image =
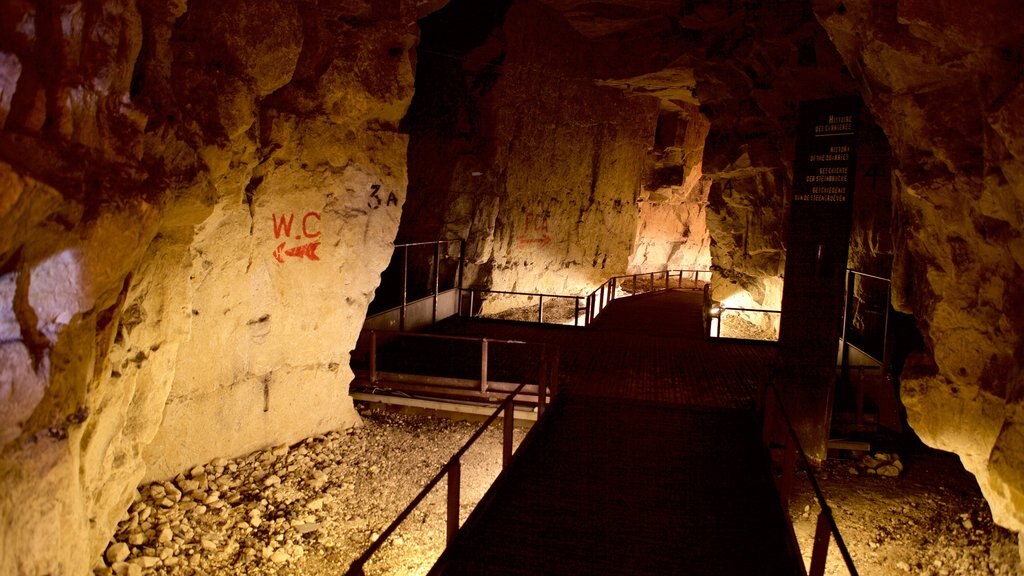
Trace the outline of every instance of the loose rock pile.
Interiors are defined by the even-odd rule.
[[[369,545],[476,428],[476,423],[376,411],[364,414],[365,426],[308,439],[294,446],[281,446],[233,460],[217,459],[168,480],[143,486],[104,554],[105,565],[94,573],[119,575],[232,573],[239,574],[339,574]],[[375,557],[379,574],[427,570],[444,544],[444,494],[433,494]],[[463,515],[467,515],[500,468],[500,430],[488,430],[463,461]],[[516,430],[517,443],[524,432]]]
[[[903,471],[904,466],[898,454],[894,453],[885,453],[879,452],[872,455],[864,455],[855,466],[851,466],[848,470],[850,473],[855,475],[862,472],[869,475],[875,475],[887,477],[899,477]]]

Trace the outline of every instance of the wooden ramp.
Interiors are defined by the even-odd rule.
[[[541,424],[536,427],[433,569],[432,574],[521,574],[788,575],[802,573],[799,557],[791,547],[788,525],[771,479],[769,462],[759,443],[759,429],[752,407],[757,384],[765,376],[775,352],[764,345],[704,341],[700,333],[700,298],[689,293],[671,292],[615,301],[589,330],[575,330],[488,323],[453,323],[441,328],[447,332],[551,342],[560,347],[562,393]]]
[[[800,573],[787,540],[787,528],[752,421],[745,413],[733,410],[663,406],[600,398],[564,397],[555,407],[471,516],[456,539],[434,567],[433,574],[688,575],[790,575]]]

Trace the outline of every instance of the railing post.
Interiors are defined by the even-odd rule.
[[[485,337],[481,342],[481,375],[480,390],[483,394],[487,391],[488,379],[488,341]]]
[[[825,572],[827,554],[831,533],[825,510],[821,510],[817,518],[815,534],[812,551],[811,561],[808,576],[823,576]]]
[[[574,300],[575,305],[574,310],[574,326],[579,326],[580,301],[580,297],[576,296]]]
[[[670,273],[668,269],[666,269],[665,274],[665,291],[667,291],[670,289],[669,282]]]
[[[437,309],[439,286],[440,260],[441,250],[441,243],[439,240],[435,246],[435,259],[434,272],[435,280],[433,293],[432,314],[432,324],[437,323]]]
[[[405,331],[405,321],[407,301],[407,285],[408,263],[408,246],[403,246],[403,262],[401,278],[402,278],[401,304],[400,313],[400,331]]]
[[[537,388],[538,408],[538,418],[544,415],[547,393],[547,378],[549,368],[547,364],[547,350],[546,347],[541,350],[541,359],[539,368]]]
[[[377,340],[375,331],[370,330],[370,380],[371,384],[376,384],[377,380]]]
[[[539,324],[543,324],[543,305],[544,297],[541,293],[541,295],[539,295],[539,303],[538,322]]]
[[[514,425],[514,399],[509,399],[505,405],[503,417],[503,455],[502,464],[503,468],[507,467],[512,455],[512,444]]]
[[[600,290],[600,300],[602,309],[602,311],[605,306],[606,302],[605,301],[606,294],[605,293],[605,289],[606,283],[601,285]]]
[[[465,241],[461,239],[459,241],[459,258],[457,282],[458,282],[458,314],[461,318],[463,314],[462,306],[463,306],[462,294],[463,290],[463,279],[464,257],[464,249]]]
[[[849,384],[849,358],[850,354],[849,341],[849,328],[852,324],[852,316],[854,292],[856,277],[850,270],[846,270],[846,296],[844,304],[843,324],[841,333],[842,345],[840,371],[840,381]]]
[[[461,464],[459,459],[453,461],[447,475],[447,536],[446,543],[450,545],[458,532],[460,519],[460,498]]]
[[[653,293],[654,289],[654,273],[653,271],[649,273],[650,279],[650,284],[651,290]]]
[[[469,310],[467,316],[471,318],[473,317],[473,310],[475,290],[469,290]]]

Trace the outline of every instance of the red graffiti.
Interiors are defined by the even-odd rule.
[[[287,238],[291,236],[291,232],[295,217],[294,213],[288,214],[272,214],[274,235],[276,239],[280,239],[282,235]],[[310,220],[315,219],[318,223],[321,219],[320,213],[313,211],[309,211],[303,216],[301,222],[301,234],[296,234],[295,239],[308,238],[315,238],[320,236],[321,232],[317,230],[310,231]]]
[[[518,246],[523,246],[531,244],[537,244],[541,246],[546,246],[550,244],[552,240],[549,235],[545,234],[544,236],[538,238],[534,238],[522,239],[518,241]]]
[[[301,230],[296,230],[295,236],[291,236],[295,219],[295,213],[283,214],[272,213],[273,228],[275,239],[282,239],[287,240],[291,238],[298,240],[311,239],[320,237],[322,233],[319,229],[321,218],[320,212],[310,211],[302,216],[300,222]],[[291,248],[287,248],[287,242],[281,242],[271,255],[280,263],[284,263],[287,256],[301,260],[305,258],[315,262],[321,260],[316,252],[321,242],[317,241],[296,246]]]
[[[320,236],[322,232],[318,231],[312,233],[308,230],[307,226],[309,218],[315,218],[318,223],[321,218],[319,213],[315,212],[309,212],[303,216],[302,223],[302,230],[305,237],[310,238],[314,238]]]
[[[307,258],[312,261],[319,261],[320,259],[316,252],[321,242],[313,242],[292,248],[286,249],[286,243],[281,243],[273,253],[273,256],[280,264],[285,262],[284,256],[290,256],[298,259]]]
[[[548,215],[543,212],[531,212],[526,214],[525,224],[523,232],[523,237],[518,240],[517,245],[524,246],[532,244],[536,244],[542,246],[546,246],[551,243],[551,239],[548,233]]]
[[[526,216],[526,220],[525,229],[528,234],[532,232],[535,233],[548,233],[548,218],[546,214],[540,213],[528,213]]]
[[[277,214],[272,214],[274,232],[275,238],[280,238],[282,231],[286,237],[289,237],[291,233],[291,229],[294,218],[294,214],[289,214],[286,222],[284,213],[281,215],[279,220]]]

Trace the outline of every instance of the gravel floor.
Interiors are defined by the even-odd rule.
[[[140,486],[138,495],[106,551],[107,567],[96,569],[97,574],[250,574],[341,575],[474,431],[478,423],[376,408],[362,409],[364,426],[309,439],[294,446],[261,451],[231,461],[220,459],[166,482]],[[920,575],[1020,575],[1016,535],[993,525],[990,514],[974,480],[954,456],[920,447],[900,455],[906,468],[898,478],[866,474],[860,461],[829,460],[820,472],[820,482],[861,574],[865,576]],[[445,507],[443,481],[366,566],[369,574],[424,574],[433,563],[444,544]],[[461,517],[463,521],[501,468],[500,428],[490,428],[463,460]],[[808,555],[818,508],[802,472],[790,505],[799,541]],[[846,574],[833,543],[827,574]],[[518,446],[527,429],[517,427],[514,440]]]
[[[108,567],[95,570],[97,574],[249,574],[340,575],[366,549],[478,427],[480,423],[390,410],[362,409],[364,426],[308,439],[296,445],[257,452],[234,460],[219,459],[165,482],[139,486],[139,496],[118,529],[105,554]],[[445,484],[443,480],[366,566],[368,574],[424,574],[445,546]],[[464,520],[501,469],[501,429],[492,426],[463,458],[461,515]],[[513,441],[517,447],[527,429],[516,427]]]
[[[953,454],[929,449],[919,444],[904,450],[901,458],[905,468],[899,476],[891,477],[869,473],[864,463],[868,458],[828,460],[818,474],[820,485],[861,576],[893,576],[909,574],[933,576],[1018,576],[1022,574],[1016,534],[994,525],[988,505],[982,497],[976,481]],[[790,508],[805,560],[809,558],[819,508],[804,473],[800,473]],[[829,548],[826,575],[848,575],[834,542]]]

